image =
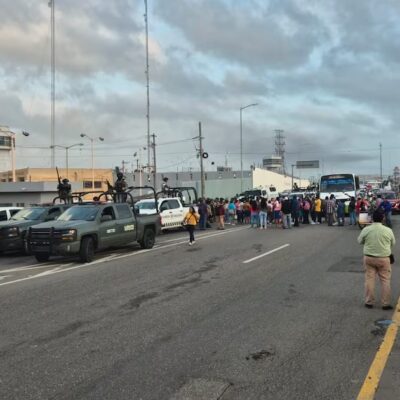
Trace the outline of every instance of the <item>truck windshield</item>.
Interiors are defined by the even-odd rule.
[[[139,209],[140,210],[154,210],[155,208],[155,202],[140,202],[135,204],[135,208]]]
[[[36,207],[34,208],[26,208],[13,215],[11,219],[12,220],[20,221],[21,220],[39,220],[46,210],[45,208]]]
[[[90,221],[94,221],[99,211],[99,208],[95,207],[88,207],[74,206],[65,211],[58,219],[60,221],[71,221],[75,220]]]

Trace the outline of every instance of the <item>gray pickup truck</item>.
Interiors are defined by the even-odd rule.
[[[69,206],[65,205],[54,205],[52,206],[42,206],[28,207],[21,210],[12,216],[10,220],[0,222],[0,252],[15,250],[26,252],[27,251],[25,238],[28,228],[46,221],[52,221],[59,217]]]
[[[137,241],[143,249],[153,248],[156,235],[160,233],[161,222],[159,214],[141,216],[134,213],[131,206],[127,203],[107,203],[103,204],[86,204],[72,206],[55,221],[40,224],[29,229],[28,238],[29,252],[34,255],[39,262],[47,261],[51,255],[78,256],[82,262],[91,262],[96,251],[102,250],[112,247],[121,247]]]

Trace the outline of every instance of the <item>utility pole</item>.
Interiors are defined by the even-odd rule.
[[[152,136],[153,142],[152,140],[153,158],[153,186],[156,190],[157,189],[156,186],[157,183],[156,178],[157,169],[156,168],[156,141],[155,141],[156,136],[153,132]]]
[[[200,150],[199,148],[200,164],[201,184],[201,196],[204,200],[205,196],[205,181],[204,177],[203,158],[203,151],[202,138],[203,140],[202,133],[201,122],[199,122],[199,144]]]
[[[383,178],[382,167],[382,143],[379,143],[380,157],[380,175],[381,185],[382,183]]]
[[[147,98],[147,116],[146,114],[147,120],[147,148],[148,156],[147,163],[148,171],[150,174],[151,162],[151,154],[150,150],[151,146],[150,135],[150,104],[149,79],[149,56],[148,33],[148,13],[147,0],[144,0],[145,10],[144,18],[145,22],[145,35],[146,57],[146,70],[145,72],[146,76]]]
[[[51,7],[51,168],[55,168],[55,0],[49,0],[49,7]]]
[[[122,172],[124,175],[126,171],[125,166],[126,165],[130,164],[129,163],[128,161],[122,160]]]
[[[291,188],[293,191],[294,181],[294,166],[296,165],[292,164],[291,165]]]

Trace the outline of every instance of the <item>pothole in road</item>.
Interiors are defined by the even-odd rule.
[[[371,334],[372,334],[375,336],[384,336],[388,327],[394,322],[391,320],[385,319],[381,319],[383,320],[377,320],[373,323],[376,327],[375,329],[371,330]]]
[[[247,357],[246,355],[246,360],[248,360],[252,359],[256,361],[262,360],[275,355],[275,351],[271,349],[265,350],[265,349],[254,353],[250,353]]]
[[[362,273],[364,272],[362,259],[361,257],[344,257],[338,262],[337,262],[329,267],[328,272],[343,272],[358,273]]]

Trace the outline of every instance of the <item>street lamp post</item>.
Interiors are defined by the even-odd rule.
[[[81,143],[77,143],[69,146],[58,145],[50,146],[50,148],[61,148],[65,150],[66,152],[66,177],[68,180],[69,176],[69,159],[68,155],[69,153],[69,149],[70,149],[77,146],[82,146],[85,144]]]
[[[138,157],[136,158],[137,164],[137,170],[139,173],[139,186],[141,187],[143,182],[142,181],[142,176],[143,168],[141,158],[142,160],[142,150],[147,150],[147,147],[145,146],[138,148],[138,152],[133,153],[133,157]],[[140,189],[139,195],[142,195],[142,189]]]
[[[243,146],[242,127],[242,111],[247,108],[258,105],[258,103],[253,103],[240,108],[240,158],[241,178],[240,184],[241,188],[241,194],[243,191]]]
[[[91,160],[92,178],[92,190],[94,190],[94,180],[95,182],[94,175],[94,142],[95,138],[93,138],[90,136],[84,133],[79,134],[82,138],[86,137],[91,143]],[[98,140],[103,141],[104,141],[104,138],[102,137],[98,137]]]

